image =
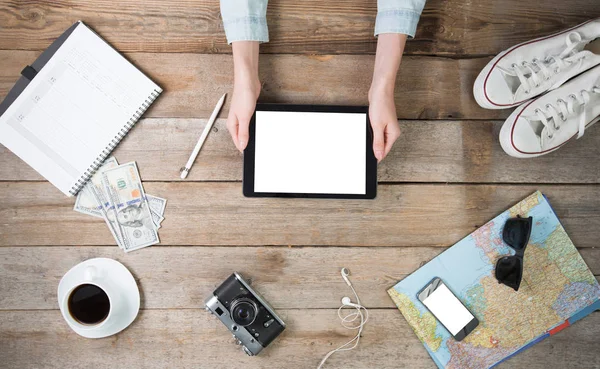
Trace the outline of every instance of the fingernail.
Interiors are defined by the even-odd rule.
[[[376,153],[375,153],[378,160],[379,160],[380,162],[383,157],[383,151],[376,151]]]

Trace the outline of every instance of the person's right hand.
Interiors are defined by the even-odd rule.
[[[255,109],[256,103],[260,93],[261,85],[258,76],[258,42],[246,41],[241,41],[232,43],[234,62],[234,89],[227,121],[227,128],[237,149],[242,153],[247,145],[249,137],[249,123]]]

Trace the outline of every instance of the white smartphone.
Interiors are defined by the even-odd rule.
[[[479,322],[473,315],[451,291],[443,282],[440,278],[436,277],[429,283],[418,293],[417,297],[456,340],[461,341],[478,326]]]

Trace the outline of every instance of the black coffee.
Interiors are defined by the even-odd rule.
[[[108,316],[110,309],[110,302],[108,296],[102,289],[95,285],[89,284],[83,284],[74,289],[68,300],[68,308],[71,315],[74,319],[83,324],[91,325],[100,323]]]

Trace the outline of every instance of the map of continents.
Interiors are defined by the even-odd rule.
[[[392,288],[388,292],[439,367],[463,369],[490,367],[546,333],[550,329],[560,324],[579,311],[600,299],[600,287],[561,225],[544,196],[540,192],[536,192],[507,211],[495,218]],[[460,342],[455,341],[417,299],[416,294],[435,276],[441,277],[481,322],[476,330]],[[518,292],[498,283],[492,274],[495,263],[501,256],[511,254],[511,249],[503,243],[501,235],[506,219],[517,216],[533,216],[534,224],[525,256],[523,279]]]

